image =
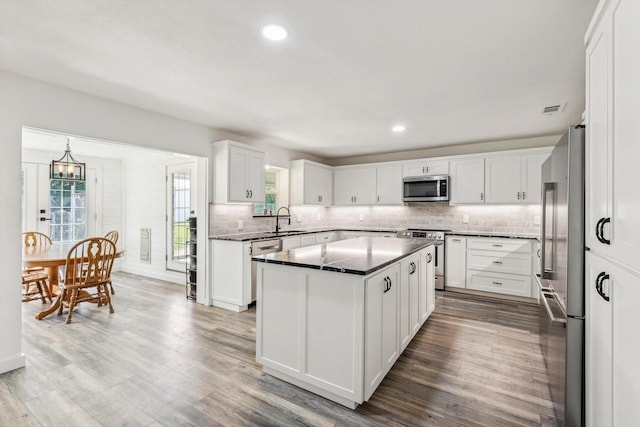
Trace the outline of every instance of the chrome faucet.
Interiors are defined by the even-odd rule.
[[[278,233],[280,229],[279,222],[280,216],[279,218],[279,213],[281,209],[286,209],[288,217],[288,225],[291,225],[290,211],[289,211],[288,207],[283,207],[285,206],[278,208],[277,212],[276,213],[276,224],[275,231],[276,235]]]

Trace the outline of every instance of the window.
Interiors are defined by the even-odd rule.
[[[65,242],[83,240],[86,236],[87,225],[86,222],[86,183],[83,181],[75,181],[59,180],[50,180],[50,202],[51,222],[49,228],[49,235],[54,242]]]
[[[287,170],[268,166],[265,169],[265,203],[257,204],[253,204],[253,216],[267,216],[276,215],[278,207],[288,206],[288,181],[288,175]]]
[[[184,163],[186,164],[167,165],[166,207],[167,211],[166,234],[167,249],[166,266],[168,270],[179,271],[185,271],[188,251],[188,231],[190,212],[196,210],[194,192],[197,184],[196,180],[197,172],[195,163]]]
[[[171,256],[172,261],[185,261],[187,253],[187,240],[188,220],[191,208],[190,195],[190,169],[178,171],[171,173],[172,197],[172,213],[171,217],[172,237],[173,248]]]

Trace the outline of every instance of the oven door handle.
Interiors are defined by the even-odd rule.
[[[444,249],[444,241],[439,241],[434,244],[435,248],[434,252],[435,254],[435,267],[437,267],[439,266],[438,255],[439,251]]]

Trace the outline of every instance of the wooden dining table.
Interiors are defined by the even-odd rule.
[[[57,295],[57,297],[50,307],[40,312],[35,316],[37,320],[40,320],[57,310],[62,303],[60,294],[57,290],[58,280],[58,268],[65,265],[69,250],[78,242],[54,242],[53,244],[40,246],[28,247],[23,247],[22,263],[24,267],[44,267],[48,274],[49,278],[49,287],[51,295]],[[123,256],[124,250],[116,248],[115,258]]]

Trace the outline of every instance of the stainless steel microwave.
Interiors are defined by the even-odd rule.
[[[406,177],[403,180],[403,200],[406,202],[419,202],[442,201],[449,201],[449,175],[440,175],[438,176],[428,176]]]

